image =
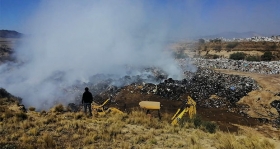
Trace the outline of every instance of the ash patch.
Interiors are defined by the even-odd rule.
[[[272,126],[278,128],[280,128],[280,117],[272,121]]]
[[[269,104],[276,109],[279,114],[280,115],[280,100],[275,100]],[[280,128],[280,116],[279,117],[272,121],[273,126],[279,128]]]
[[[271,106],[275,108],[278,112],[280,115],[280,100],[275,100],[269,104],[271,105]]]

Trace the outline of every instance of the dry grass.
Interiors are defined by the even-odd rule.
[[[14,113],[21,113],[18,111],[11,111],[7,110],[1,113],[2,120],[0,124],[0,146],[3,148],[45,148],[70,148],[113,148],[128,149],[133,148],[137,149],[148,148],[191,148],[195,149],[214,148],[264,148],[271,149],[275,146],[267,139],[258,138],[251,134],[232,134],[219,131],[215,133],[208,133],[201,127],[196,128],[192,121],[185,121],[179,126],[171,126],[170,121],[171,115],[165,113],[160,121],[157,117],[150,117],[146,115],[144,111],[139,110],[135,110],[128,114],[109,114],[104,116],[92,117],[88,117],[82,112],[73,113],[60,111],[64,108],[59,105],[57,110],[53,110],[42,112],[29,111],[26,113],[27,119],[17,117],[26,117],[21,115],[13,114]]]
[[[218,132],[214,137],[216,138],[215,147],[225,149],[246,149],[250,148],[259,149],[265,149],[274,148],[275,146],[266,139],[258,138],[260,137],[253,135],[255,134],[248,133],[245,135],[233,135],[228,133],[224,133]]]

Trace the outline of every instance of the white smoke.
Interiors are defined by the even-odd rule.
[[[53,105],[59,97],[61,103],[70,103],[75,97],[70,97],[63,91],[63,87],[71,85],[77,81],[87,82],[92,75],[97,74],[110,74],[125,75],[125,66],[142,67],[154,66],[163,69],[171,77],[179,79],[182,73],[177,64],[171,56],[170,51],[166,50],[166,43],[171,37],[175,37],[180,30],[174,22],[179,23],[181,19],[172,7],[168,8],[167,5],[157,7],[152,2],[132,1],[65,1],[61,0],[57,1],[44,1],[34,15],[28,21],[25,32],[29,34],[17,49],[15,55],[20,63],[3,65],[0,67],[1,73],[0,83],[2,87],[6,89],[13,94],[23,98],[23,103],[28,106],[33,106],[37,108],[48,108]]]

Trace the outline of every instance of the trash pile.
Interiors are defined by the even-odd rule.
[[[130,86],[129,93],[151,94],[159,96],[163,99],[176,100],[178,101],[185,100],[186,95],[190,95],[200,107],[213,108],[224,108],[230,112],[238,113],[243,116],[247,116],[245,111],[249,109],[249,107],[245,105],[236,105],[235,103],[252,91],[259,89],[259,87],[256,81],[249,77],[229,74],[225,74],[206,68],[198,67],[196,72],[184,71],[184,79],[180,80],[175,80],[172,78],[167,78],[167,75],[159,71],[155,72],[154,69],[146,69],[144,74],[140,75],[128,75],[120,78],[98,74],[92,77],[90,83],[83,83],[75,86],[75,90],[80,92],[76,98],[77,100],[76,105],[72,104],[68,107],[73,111],[77,111],[81,106],[75,106],[80,104],[82,94],[84,91],[84,87],[87,86],[93,94],[95,103],[101,104],[108,98],[112,99],[109,103],[113,102],[119,93],[128,86]],[[280,112],[280,101],[275,101],[270,104]],[[276,125],[280,125],[280,118],[271,122]]]
[[[280,116],[280,100],[275,100],[269,104],[276,109],[278,112]]]
[[[280,117],[278,118],[276,118],[276,119],[272,121],[272,126],[278,128],[280,128]]]
[[[263,61],[257,62],[253,61],[239,60],[234,60],[221,58],[217,59],[212,59],[194,58],[190,58],[186,59],[180,59],[178,60],[180,64],[183,68],[187,66],[184,66],[191,63],[199,67],[208,68],[223,69],[227,69],[240,71],[247,72],[255,73],[268,74],[280,74],[280,61],[268,61],[270,62]]]
[[[139,76],[141,75],[131,76],[126,76],[116,79],[109,78],[108,76],[98,75],[92,77],[92,80],[97,80],[95,84],[91,83],[81,84],[75,89],[79,88],[79,94],[76,98],[78,102],[80,101],[84,86],[88,86],[93,95],[96,102],[101,103],[106,99],[115,97],[118,92],[125,86],[129,85],[134,84],[141,87],[141,94],[152,94],[160,96],[166,99],[173,100],[185,100],[181,98],[181,96],[187,94],[191,96],[196,102],[203,106],[211,108],[216,107],[216,108],[227,105],[230,103],[234,103],[236,102],[248,93],[259,88],[256,82],[252,79],[248,77],[235,75],[224,74],[205,68],[199,68],[196,72],[184,72],[185,78],[182,80],[173,80],[172,78],[168,78],[162,73],[150,73],[149,75]],[[216,95],[219,100],[211,100],[209,96]],[[146,71],[151,71],[154,69],[148,69]]]
[[[223,74],[206,68],[198,68],[197,72],[194,73],[190,72],[185,73],[185,79],[181,80],[174,80],[171,78],[165,80],[161,83],[157,84],[152,84],[148,83],[144,85],[142,89],[142,93],[151,93],[167,98],[171,100],[184,100],[179,97],[186,93],[187,93],[202,106],[211,107],[215,107],[217,108],[223,105],[230,103],[234,103],[238,101],[244,96],[245,96],[250,92],[259,88],[259,87],[255,80],[249,77],[234,75]],[[219,100],[209,100],[211,95],[215,95],[221,99]]]

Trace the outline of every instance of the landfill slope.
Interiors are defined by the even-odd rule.
[[[249,107],[247,112],[246,112],[249,116],[257,118],[262,118],[265,120],[275,120],[279,121],[280,105],[279,106],[280,98],[280,74],[268,75],[253,73],[241,72],[229,70],[217,70],[220,72],[228,74],[232,74],[246,76],[250,77],[257,81],[257,82],[260,86],[260,89],[251,92],[246,96],[240,99],[237,103],[238,104],[248,105]]]
[[[145,93],[141,92],[142,86],[131,85],[126,87],[125,87],[116,95],[115,99],[115,103],[111,103],[110,105],[118,108],[123,111],[130,112],[136,109],[140,109],[139,102],[142,101],[159,101],[161,104],[161,114],[169,113],[170,114],[175,114],[176,110],[181,107],[183,101],[175,100],[170,100],[167,98],[161,97],[152,93]],[[246,126],[255,127],[261,124],[257,119],[245,116],[240,114],[233,111],[230,112],[226,107],[213,108],[209,107],[201,106],[197,103],[197,113],[203,120],[212,121],[216,122],[219,126],[219,129],[223,131],[238,132],[239,128],[235,124]],[[158,118],[157,111],[153,109],[152,114],[153,118]],[[180,98],[185,99],[189,94],[181,94]]]

